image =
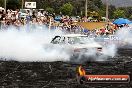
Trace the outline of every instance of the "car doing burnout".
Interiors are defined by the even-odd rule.
[[[102,53],[102,46],[93,40],[87,37],[87,35],[77,34],[68,34],[66,35],[56,36],[53,38],[51,42],[52,44],[63,45],[63,46],[71,51],[71,53],[74,53],[71,55],[77,55],[82,54],[87,52],[92,53],[91,51],[92,51],[96,52],[96,56],[98,53],[98,55]]]

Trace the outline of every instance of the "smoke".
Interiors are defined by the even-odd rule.
[[[117,53],[117,48],[115,44],[109,44],[111,45],[103,46],[102,45],[102,50],[103,51],[99,52],[95,49],[94,48],[92,49],[93,48],[86,50],[88,51],[82,52],[80,53],[79,56],[74,59],[74,62],[83,63],[83,62],[92,61],[107,61],[109,57],[110,58],[113,58]]]
[[[109,58],[113,58],[114,60],[113,56],[114,57],[118,54],[117,50],[118,52],[118,48],[127,48],[125,47],[129,45],[129,48],[132,48],[131,46],[132,44],[132,28],[128,27],[124,27],[122,28],[121,28],[117,31],[116,32],[113,36],[114,36],[113,40],[109,39],[108,43],[103,47],[103,52],[102,53],[104,54],[98,57],[99,62],[101,59],[101,61],[105,61]]]
[[[72,57],[71,58],[72,54],[65,46],[61,45],[54,45],[50,43],[52,39],[55,35],[61,35],[66,34],[61,31],[57,29],[56,29],[53,31],[49,31],[47,27],[42,26],[30,27],[29,26],[27,30],[27,25],[25,26],[21,26],[19,29],[13,26],[8,27],[8,29],[6,30],[2,29],[0,32],[0,58],[6,60],[25,61],[40,61],[44,62],[59,61],[71,61],[74,59],[75,62],[80,62],[91,61],[106,61],[109,57],[113,57],[117,54],[117,50],[120,44],[112,43],[107,42],[109,43],[106,46],[102,45],[103,50],[101,55],[97,55],[97,53],[96,49],[89,49],[88,51],[82,52],[80,53],[78,57]],[[115,36],[117,36],[121,38],[121,41],[127,43],[132,44],[132,37],[131,33],[130,28],[123,28],[116,32]],[[97,43],[96,41],[95,43]],[[87,41],[86,42],[87,44]]]
[[[121,41],[125,44],[127,44],[132,45],[132,28],[128,27],[123,27],[125,28],[122,28],[118,31],[117,31],[116,35],[121,38]]]
[[[114,59],[114,58],[117,54],[118,48],[127,48],[125,47],[129,45],[129,48],[132,48],[132,28],[128,27],[124,27],[120,29],[113,35],[112,34],[113,38],[111,40],[111,36],[109,36],[109,40],[103,41],[103,42],[100,40],[102,43],[101,43],[103,50],[102,49],[102,54],[98,55],[97,54],[96,55],[97,51],[93,49],[90,49],[90,50],[86,52],[82,52],[77,59],[78,62],[82,62],[82,63],[86,61],[106,61],[111,60],[108,58]],[[84,56],[85,54],[85,58]]]
[[[132,47],[132,28],[130,27],[125,27],[121,28],[119,30],[115,31],[117,32],[113,35],[114,37],[112,40],[109,35],[109,40],[105,46],[104,44],[103,51],[102,53],[104,54],[100,56],[99,55],[98,60],[105,61],[109,58],[113,58],[114,60],[113,56],[114,57],[118,54],[117,50],[118,52],[118,48],[124,48],[129,47],[127,48],[132,48],[131,45]]]
[[[29,31],[25,31],[24,27],[20,27],[22,28],[19,30],[12,26],[13,27],[9,27],[8,30],[1,30],[0,33],[0,57],[3,59],[9,60],[24,61],[56,61],[67,61],[69,60],[69,56],[68,53],[62,50],[62,47],[56,47],[52,46],[51,48],[50,42],[52,38],[56,35],[59,35],[64,34],[61,31],[57,30],[49,32],[50,31],[46,28],[43,28],[43,30],[35,29],[30,29]]]

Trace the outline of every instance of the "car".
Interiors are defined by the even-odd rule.
[[[19,13],[19,17],[22,18],[26,18],[28,16],[27,12],[29,11],[30,14],[33,12],[29,9],[20,9]]]
[[[103,49],[102,45],[99,44],[93,40],[89,38],[88,37],[87,35],[77,34],[68,34],[64,35],[59,35],[58,37],[58,35],[53,38],[51,42],[53,44],[64,46],[64,48],[65,48],[71,52],[69,53],[73,53],[71,54],[72,56],[70,57],[74,58],[72,57],[76,58],[75,57],[77,58],[81,55],[86,54],[87,56],[87,53],[89,57],[91,52],[91,57],[93,52],[95,55],[98,55],[102,53],[102,47]]]
[[[22,18],[26,18],[28,14],[20,12],[19,13],[19,17]]]

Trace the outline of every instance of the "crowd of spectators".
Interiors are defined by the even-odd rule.
[[[80,29],[78,25],[73,22],[77,19],[72,20],[74,19],[69,16],[59,16],[61,17],[57,19],[55,13],[51,14],[47,13],[49,12],[43,11],[38,11],[34,10],[30,11],[31,10],[25,10],[25,13],[22,12],[18,10],[14,11],[10,10],[7,10],[6,13],[3,9],[1,12],[0,10],[0,17],[1,25],[1,29],[8,29],[6,28],[12,25],[18,28],[19,30],[19,27],[26,25],[28,25],[29,27],[29,25],[35,28],[35,26],[44,26],[51,29],[55,29],[58,28],[58,27],[67,31],[71,31],[77,28]]]
[[[33,28],[35,29],[37,26],[41,26],[41,29],[45,29],[47,26],[47,29],[53,30],[55,29],[59,29],[64,31],[66,32],[83,33],[81,32],[88,34],[93,34],[97,36],[104,35],[114,34],[117,29],[119,28],[118,26],[113,24],[110,22],[104,27],[96,29],[95,29],[91,31],[82,27],[82,26],[77,24],[76,22],[87,22],[92,21],[86,18],[88,17],[84,17],[80,18],[79,16],[73,18],[73,17],[61,15],[57,16],[56,15],[55,13],[51,14],[43,10],[14,10],[16,11],[10,10],[8,9],[6,12],[3,10],[0,11],[0,29],[8,29],[8,27],[13,25],[14,26],[19,30],[20,27],[23,26],[27,25],[29,30],[31,26]]]

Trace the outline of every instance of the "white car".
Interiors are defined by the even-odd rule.
[[[20,12],[19,13],[19,17],[22,18],[26,18],[26,17],[28,14]]]
[[[68,35],[55,36],[52,40],[51,42],[52,44],[63,45],[64,47],[65,48],[69,50],[71,51],[69,52],[74,53],[71,55],[76,56],[78,56],[79,55],[87,52],[92,53],[94,53],[91,51],[95,51],[93,52],[97,54],[95,55],[98,55],[102,53],[102,46],[93,40],[87,37],[87,35],[77,34],[66,34]]]

